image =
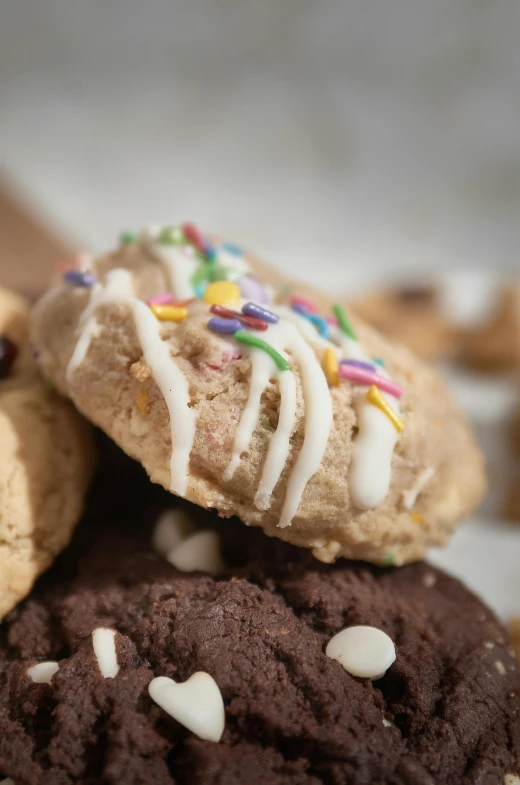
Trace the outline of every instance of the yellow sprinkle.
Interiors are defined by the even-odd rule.
[[[184,320],[188,315],[188,310],[184,307],[179,307],[172,305],[152,305],[151,309],[158,320],[167,321],[179,322]]]
[[[144,390],[140,390],[137,395],[137,405],[140,412],[144,414],[148,413],[149,403],[148,393]]]
[[[329,347],[325,349],[322,365],[329,386],[338,386],[339,384],[338,361],[334,349]]]
[[[220,305],[233,304],[239,301],[241,296],[241,291],[237,284],[229,281],[216,281],[208,285],[204,292],[204,299],[206,303],[213,305]]]
[[[418,513],[410,513],[410,516],[413,521],[418,524],[422,524],[423,520],[423,516]]]
[[[404,430],[404,424],[398,415],[394,411],[387,402],[377,387],[373,385],[369,389],[366,395],[367,401],[381,410],[388,418],[392,423],[399,434]]]

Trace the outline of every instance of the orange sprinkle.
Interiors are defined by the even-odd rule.
[[[334,349],[329,347],[325,349],[322,365],[329,386],[338,386],[339,382],[338,361]]]
[[[392,423],[399,434],[404,430],[404,424],[400,417],[393,410],[376,386],[372,385],[369,389],[366,395],[367,401],[381,410],[388,418]]]
[[[148,413],[149,405],[149,400],[147,392],[144,390],[140,390],[137,395],[137,405],[140,412],[144,414]]]
[[[423,516],[418,513],[410,513],[410,516],[413,521],[418,524],[422,524],[423,522]]]

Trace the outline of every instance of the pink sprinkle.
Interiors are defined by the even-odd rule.
[[[159,294],[152,297],[147,300],[147,304],[150,306],[154,305],[158,305],[173,304],[174,302],[173,296],[169,293],[166,292]]]
[[[403,390],[399,385],[380,375],[352,365],[340,364],[339,369],[339,377],[363,385],[369,386],[373,385],[396,398],[400,398],[403,394]]]
[[[329,316],[325,318],[328,324],[335,327],[339,327],[339,323],[336,317],[334,316]]]
[[[307,298],[300,296],[293,296],[290,300],[291,306],[300,306],[306,309],[310,313],[315,314],[319,314],[319,309],[317,305],[311,300]]]
[[[193,243],[198,250],[202,253],[204,253],[205,244],[203,235],[199,228],[193,223],[188,222],[181,225],[185,236],[189,241]]]

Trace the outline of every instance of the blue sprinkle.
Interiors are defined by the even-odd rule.
[[[243,252],[240,247],[232,243],[224,242],[221,246],[224,251],[233,255],[238,256],[243,256]]]
[[[207,327],[215,332],[227,334],[234,333],[242,329],[242,323],[237,319],[229,319],[218,317],[213,317],[207,322]]]
[[[372,358],[374,363],[377,365],[382,366],[384,366],[384,360],[380,358]]]
[[[205,284],[200,284],[195,287],[195,295],[200,299],[202,299],[206,288],[207,284],[203,283]]]
[[[352,366],[367,370],[373,373],[376,370],[375,365],[367,362],[356,360],[349,359],[347,360],[341,360],[340,364],[343,364]]]
[[[316,326],[321,337],[327,339],[329,336],[329,326],[326,320],[322,316],[315,314],[306,313],[305,316],[308,320]]]
[[[319,315],[310,313],[304,305],[296,303],[291,305],[292,310],[304,317],[313,324],[315,325],[321,337],[328,339],[330,331],[330,327],[325,318]]]
[[[260,319],[272,324],[276,324],[279,320],[279,318],[275,313],[252,302],[247,302],[242,308],[242,313],[248,316]]]
[[[95,278],[91,273],[78,271],[72,269],[64,272],[63,277],[65,281],[69,284],[74,286],[87,287],[91,287],[95,282]]]
[[[211,262],[217,260],[217,249],[216,251],[215,247],[211,246],[208,245],[205,249],[205,253],[207,260]]]

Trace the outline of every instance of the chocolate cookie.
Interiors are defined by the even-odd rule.
[[[252,277],[258,263],[249,254],[230,254],[227,244],[195,240],[192,225],[144,232],[104,256],[82,259],[83,268],[67,270],[60,285],[44,296],[33,312],[32,335],[44,373],[88,417],[144,466],[152,479],[180,497],[262,528],[269,534],[312,550],[325,563],[341,556],[396,566],[423,557],[428,547],[445,543],[458,521],[476,508],[485,488],[483,460],[467,424],[440,377],[432,369],[355,318],[352,323],[339,303],[320,314],[315,302],[292,293],[289,306],[268,302],[272,287]]]
[[[318,563],[309,553],[232,522],[216,523],[225,568],[217,578],[201,572],[181,572],[150,548],[151,527],[144,524],[169,497],[149,484],[140,485],[139,469],[131,466],[131,474],[102,471],[86,517],[69,551],[0,628],[0,774],[19,785],[136,784],[316,785],[323,783],[358,785],[460,785],[501,783],[520,769],[519,683],[516,663],[505,632],[489,610],[461,584],[424,563],[392,570],[341,560],[331,567]],[[359,640],[354,650],[336,634],[346,628]],[[155,543],[169,549],[164,530]],[[201,525],[212,527],[215,518],[207,514]],[[168,556],[179,561],[178,541]]]

